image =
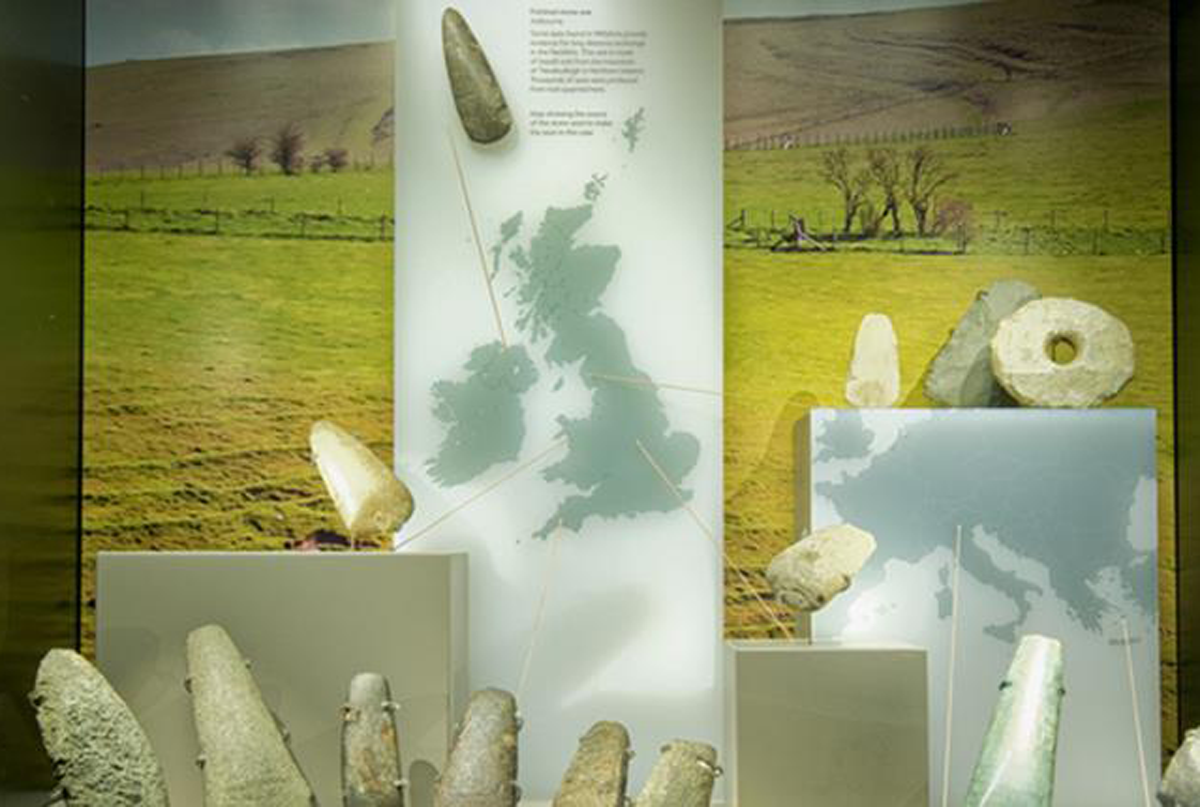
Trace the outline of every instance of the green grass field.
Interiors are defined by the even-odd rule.
[[[331,417],[370,442],[382,454],[390,457],[392,422],[392,244],[88,232],[87,239],[84,540],[86,557],[85,598],[94,597],[93,561],[96,551],[115,549],[276,549],[316,528],[338,528],[336,516],[307,454],[307,433],[312,421]]]
[[[1034,284],[1045,295],[1078,297],[1104,307],[1130,325],[1137,349],[1137,373],[1111,406],[1157,408],[1160,481],[1159,517],[1164,670],[1174,664],[1173,491],[1171,260],[1169,255],[1072,256],[988,254],[931,256],[852,252],[782,254],[760,249],[731,248],[725,250],[725,438],[726,541],[731,560],[746,571],[755,590],[768,592],[762,571],[770,558],[793,541],[794,495],[793,424],[814,406],[846,406],[843,390],[855,333],[863,314],[882,311],[892,318],[899,338],[902,364],[902,406],[930,407],[921,387],[925,371],[976,293],[995,280],[1014,277]],[[951,192],[971,200],[977,210],[1006,209],[1012,219],[1033,221],[1058,208],[1082,219],[1102,217],[1106,205],[1132,227],[1162,227],[1169,217],[1169,172],[1164,105],[1146,104],[1087,120],[1024,126],[1011,138],[944,143],[954,154],[960,175]],[[726,219],[742,208],[809,211],[823,207],[831,213],[837,204],[817,177],[819,149],[726,153]],[[772,627],[747,589],[732,575],[727,576],[726,632],[735,636],[766,636]],[[1164,702],[1173,709],[1174,678],[1164,673]]]
[[[135,176],[92,178],[87,182],[87,203],[94,207],[138,209],[142,207],[176,210],[217,209],[228,211],[267,211],[283,214],[301,213],[357,216],[375,218],[392,213],[394,173],[388,168],[372,171],[346,171],[339,173],[305,174],[291,177],[276,173],[247,176],[226,173],[222,176],[213,175],[139,179]]]

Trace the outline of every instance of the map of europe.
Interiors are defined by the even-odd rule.
[[[692,495],[683,482],[697,462],[701,445],[694,435],[672,429],[653,379],[636,365],[625,329],[604,311],[604,295],[623,259],[619,246],[587,243],[586,235],[608,178],[597,174],[586,184],[578,205],[547,208],[526,241],[523,214],[507,218],[491,251],[493,282],[513,279],[509,292],[517,307],[516,326],[522,341],[505,346],[498,341],[476,347],[463,365],[461,378],[438,380],[432,388],[435,415],[445,429],[440,448],[426,465],[432,479],[444,488],[472,481],[497,465],[517,460],[526,446],[525,397],[537,387],[542,376],[535,358],[552,373],[573,374],[590,395],[590,411],[583,417],[557,416],[559,435],[566,443],[566,456],[541,471],[545,481],[565,483],[573,492],[561,501],[534,535],[545,539],[560,527],[576,533],[591,519],[611,519],[675,510]],[[550,395],[563,391],[564,376],[551,385]],[[668,488],[658,471],[676,488]]]
[[[1144,746],[1158,753],[1158,666],[1155,412],[1148,410],[1045,411],[996,409],[988,410],[815,410],[811,415],[810,465],[813,527],[846,521],[873,533],[879,549],[848,591],[814,616],[816,634],[842,641],[901,641],[927,648],[932,730],[945,716],[955,535],[962,528],[959,595],[959,648],[956,657],[952,800],[960,801],[995,697],[996,686],[1021,635],[1038,632],[1063,642],[1068,692],[1062,727],[1056,804],[1099,807],[1135,804],[1139,797],[1131,697],[1139,702]],[[940,782],[944,737],[931,731],[932,781]],[[1131,693],[1126,668],[1127,647],[1138,691]]]

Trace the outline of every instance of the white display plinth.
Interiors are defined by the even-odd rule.
[[[727,722],[726,761],[730,806],[755,807],[926,807],[928,796],[928,737],[926,651],[908,645],[858,645],[772,641],[731,641],[726,643]]]
[[[198,749],[190,699],[182,684],[186,675],[185,641],[190,630],[212,622],[225,628],[248,660],[267,704],[290,731],[292,750],[322,804],[340,804],[340,711],[351,676],[365,670],[384,674],[401,709],[398,716],[404,766],[415,783],[427,781],[444,763],[454,720],[466,703],[467,562],[462,554],[288,553],[101,553],[98,561],[97,664],[142,722],[165,768],[173,804],[203,804],[201,775],[195,764]],[[414,805],[427,804],[428,793],[412,793]]]

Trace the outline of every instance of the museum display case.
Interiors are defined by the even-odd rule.
[[[1196,10],[1171,2],[680,0],[317,2],[285,13],[272,3],[88,3],[4,3],[2,239],[8,292],[0,296],[0,804],[417,807],[867,807],[1129,807],[1200,807],[1200,568],[1195,456],[1200,448],[1199,210],[1190,186],[1200,178]]]

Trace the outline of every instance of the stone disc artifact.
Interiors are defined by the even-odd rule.
[[[949,340],[938,353],[924,382],[924,389],[929,398],[943,405],[955,407],[989,407],[1013,405],[1012,399],[995,378],[991,364],[991,343],[1001,321],[1029,302],[1040,298],[1040,293],[1032,285],[1016,280],[1000,280],[980,291],[955,328]]]
[[[856,336],[853,355],[844,393],[848,402],[855,407],[891,407],[900,397],[900,367],[897,338],[890,318],[884,314],[872,313],[863,318]]]
[[[406,793],[395,716],[398,706],[391,700],[389,683],[381,674],[363,673],[352,678],[343,715],[342,740],[343,807],[404,807]]]
[[[320,421],[311,426],[310,445],[314,461],[346,528],[355,540],[392,534],[410,518],[414,508],[412,496],[407,488],[381,460],[362,443],[343,429],[328,421]]]
[[[665,746],[643,789],[634,803],[635,807],[709,807],[715,780],[720,773],[717,763],[716,752],[712,746],[702,743],[677,740]]]
[[[39,665],[33,691],[30,695],[46,750],[53,764],[54,774],[58,782],[60,803],[69,807],[164,807],[170,803],[162,769],[142,728],[128,707],[99,671],[74,651],[56,649],[48,652]]]
[[[519,720],[514,695],[498,689],[484,689],[471,694],[466,713],[456,732],[444,772],[437,786],[434,807],[515,807],[521,795],[517,785]]]
[[[275,718],[263,701],[246,661],[224,629],[214,624],[191,631],[187,640],[188,688],[192,695],[194,717],[201,753],[198,763],[203,771],[205,807],[309,807],[315,803],[314,796],[285,742]]]
[[[597,722],[582,738],[553,802],[553,807],[621,807],[625,804],[628,766],[631,755],[629,734],[622,724],[614,722]]]
[[[766,576],[777,598],[786,604],[805,612],[815,611],[827,604],[834,596],[846,590],[876,549],[876,541],[871,534],[852,525],[842,524],[819,530],[805,537],[775,557],[768,566]]]
[[[1061,642],[1037,634],[1022,637],[1000,689],[1000,693],[973,773],[964,807],[1052,807],[1058,728],[1063,693],[1063,667]]]
[[[448,7],[443,14],[442,26],[444,57],[454,102],[464,129],[472,141],[482,144],[493,143],[503,138],[511,129],[513,120],[503,92],[485,53],[470,27],[459,11]]]
[[[1185,740],[1172,759],[1164,775],[1157,798],[1164,807],[1200,807],[1200,733],[1195,728],[1188,732]]]
[[[1042,298],[1028,303],[1002,321],[991,343],[992,369],[997,379],[1018,402],[1027,406],[1080,408],[1096,406],[1119,392],[1133,375],[1135,362],[1134,340],[1125,324],[1099,307],[1076,300],[1061,298]]]

